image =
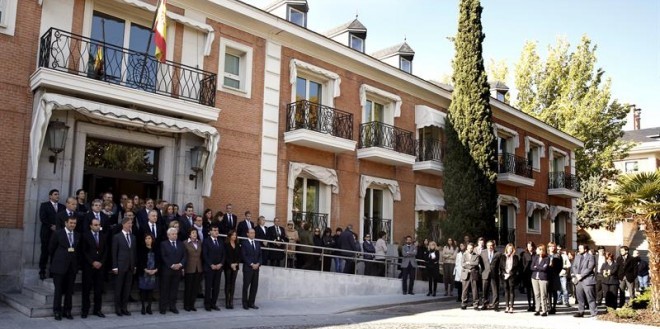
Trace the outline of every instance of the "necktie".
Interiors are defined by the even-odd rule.
[[[176,248],[176,243],[173,241],[171,241],[171,243],[174,248],[175,250]]]
[[[126,236],[127,243],[130,249],[131,246],[131,242],[130,237],[128,233],[125,234]]]
[[[74,233],[70,232],[68,234],[68,238],[70,246],[72,247],[74,243],[73,234]]]
[[[151,227],[152,234],[155,240],[156,237],[156,231],[155,226],[152,222]]]
[[[492,260],[492,252],[489,252],[489,262],[493,261]]]
[[[97,249],[99,247],[99,243],[98,234],[96,231],[94,234],[94,237],[96,244]]]
[[[280,231],[279,226],[276,226],[276,231],[278,238],[280,235]]]
[[[251,228],[251,222],[248,220],[246,220],[246,222],[248,230]]]
[[[70,217],[72,216],[72,212],[68,210],[67,211],[67,216]]]
[[[95,213],[95,218],[98,220],[100,220],[100,216],[99,213]]]
[[[213,239],[214,246],[218,247],[216,246],[218,246],[217,241],[217,239]]]
[[[57,214],[58,208],[58,207],[57,203],[52,203],[54,209]]]
[[[256,250],[254,243],[254,241],[251,241],[251,244],[252,248]]]

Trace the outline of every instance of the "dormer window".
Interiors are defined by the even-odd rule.
[[[288,21],[292,22],[293,23],[302,27],[306,27],[306,13],[297,9],[293,7],[289,6],[288,9]]]
[[[499,101],[504,102],[505,100],[505,94],[501,92],[497,92],[496,95],[496,99]]]
[[[402,57],[400,59],[400,70],[404,71],[405,72],[413,74],[412,73],[412,61],[406,58]]]
[[[350,37],[350,46],[351,48],[361,52],[364,52],[365,40],[357,36],[358,35],[351,34]]]

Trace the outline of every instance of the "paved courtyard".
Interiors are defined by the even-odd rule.
[[[577,319],[572,317],[573,308],[559,307],[558,314],[546,318],[536,317],[530,312],[525,312],[521,301],[515,314],[489,311],[461,310],[452,298],[438,298],[434,299],[421,295],[409,296],[394,295],[390,296],[286,300],[257,302],[261,309],[247,311],[242,309],[224,310],[217,312],[207,312],[203,310],[195,312],[181,312],[178,316],[174,314],[145,316],[136,313],[129,317],[118,317],[109,313],[104,320],[93,316],[84,320],[78,317],[73,320],[55,321],[51,318],[29,318],[0,303],[0,328],[6,329],[45,328],[91,328],[98,329],[138,328],[151,329],[186,328],[338,328],[346,329],[435,328],[495,329],[500,328],[577,328],[581,329],[598,328],[616,329],[657,328],[647,326],[611,323],[589,318]]]

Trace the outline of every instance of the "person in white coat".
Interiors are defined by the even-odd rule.
[[[461,302],[462,283],[461,280],[462,263],[463,257],[466,247],[465,243],[460,243],[459,250],[456,254],[455,260],[455,264],[453,272],[454,285],[457,290],[457,295],[456,302]]]

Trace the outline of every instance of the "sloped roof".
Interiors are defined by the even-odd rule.
[[[374,52],[371,56],[378,59],[388,58],[394,55],[414,55],[415,53],[413,49],[404,41],[404,42],[384,49]]]
[[[269,4],[263,8],[263,10],[268,12],[284,4],[290,4],[296,6],[304,6],[304,10],[306,13],[309,9],[308,5],[307,0],[275,0],[275,1]]]
[[[331,38],[337,35],[346,31],[355,32],[361,32],[366,33],[367,29],[356,17],[354,20],[341,25],[334,28],[324,33],[325,36]]]
[[[625,131],[622,140],[640,143],[655,142],[660,142],[660,127],[654,127],[652,128],[648,128],[644,129],[636,130]],[[655,135],[655,138],[651,137]]]
[[[504,82],[500,81],[489,81],[488,84],[489,84],[491,89],[504,89],[509,90],[509,88]]]

